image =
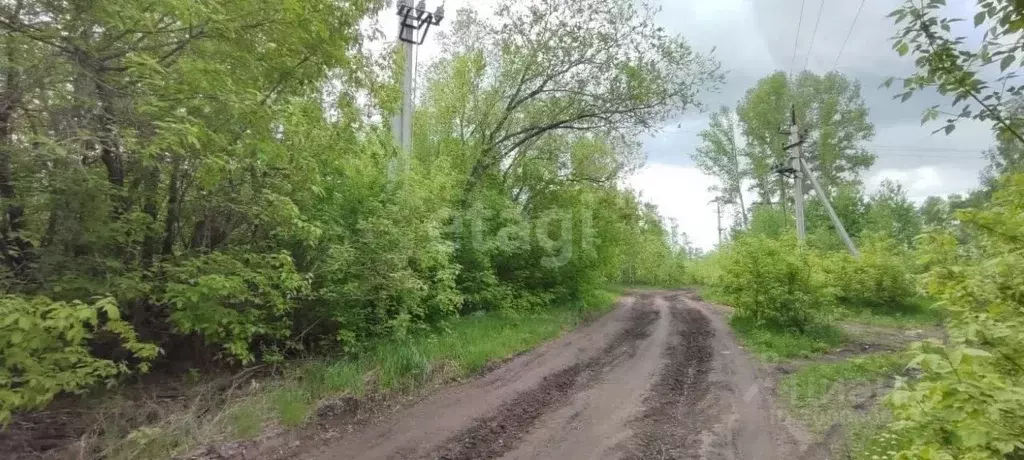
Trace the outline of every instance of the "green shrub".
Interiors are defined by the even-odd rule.
[[[908,251],[891,239],[872,237],[861,239],[860,258],[854,258],[846,253],[833,253],[824,257],[823,269],[829,274],[830,282],[837,290],[837,299],[843,304],[848,306],[887,310],[903,310],[911,306],[916,294],[915,282],[911,273]]]
[[[295,270],[291,257],[287,253],[269,254],[230,254],[216,252],[167,268],[169,280],[163,300],[172,306],[171,322],[180,333],[198,333],[209,343],[222,346],[228,357],[246,363],[255,360],[252,344],[258,338],[283,339],[291,333],[289,313],[295,306],[294,298],[308,290],[308,280]]]
[[[42,408],[61,392],[76,393],[84,391],[99,383],[112,382],[117,376],[131,372],[128,362],[99,358],[89,348],[92,339],[113,339],[136,360],[139,371],[148,371],[148,362],[157,356],[159,349],[153,345],[139,342],[134,330],[128,323],[122,320],[116,302],[110,297],[88,304],[79,301],[55,302],[45,297],[22,297],[7,295],[0,297],[0,395],[0,424],[5,424],[14,411]]]
[[[1006,178],[988,206],[981,210],[958,212],[957,219],[968,228],[977,229],[968,247],[961,246],[952,232],[941,230],[919,237],[921,264],[932,268],[924,277],[924,289],[946,309],[948,339],[945,343],[928,342],[915,346],[917,355],[910,365],[920,368],[923,377],[917,382],[900,382],[886,401],[895,415],[894,432],[907,443],[895,458],[906,459],[1024,459],[1024,300],[1024,174]]]
[[[798,247],[793,237],[786,237],[776,240],[760,235],[746,235],[734,241],[723,249],[718,261],[713,286],[716,296],[735,308],[737,317],[746,320],[751,320],[757,325],[805,332],[812,326],[826,319],[833,303],[833,296],[826,286],[824,277],[813,267],[811,255],[807,249]]]

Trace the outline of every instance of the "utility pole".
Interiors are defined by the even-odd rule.
[[[444,6],[442,5],[433,13],[427,12],[425,0],[421,0],[416,7],[412,7],[412,0],[399,0],[397,13],[400,19],[399,38],[403,45],[404,53],[403,78],[402,82],[403,100],[402,107],[392,120],[392,127],[396,144],[401,146],[403,154],[412,154],[412,125],[414,105],[414,76],[416,60],[415,46],[423,43],[431,26],[439,25],[444,17]]]
[[[791,168],[794,174],[794,184],[793,188],[797,234],[799,241],[804,241],[806,238],[806,232],[804,216],[804,193],[803,170],[801,166],[803,164],[802,151],[802,146],[803,140],[800,134],[796,118],[795,103],[791,108],[790,130],[789,145],[785,148],[791,152],[789,159]]]
[[[723,243],[723,239],[722,232],[723,234],[722,221],[722,216],[721,201],[716,199],[715,201],[717,205],[717,227],[718,243],[720,247]]]
[[[735,204],[732,200],[724,196],[719,196],[709,202],[709,203],[716,203],[717,207],[717,219],[718,241],[720,247],[723,242],[723,235],[725,230],[722,225],[722,204]]]
[[[803,157],[802,148],[804,141],[796,122],[795,106],[791,106],[789,131],[789,144],[784,148],[791,152],[788,164],[775,164],[774,171],[784,177],[792,177],[794,181],[794,200],[797,231],[799,240],[804,241],[806,237],[806,231],[804,217],[804,176],[809,179],[818,197],[825,207],[836,230],[852,256],[859,257],[859,253],[841,221],[831,205],[830,201]]]

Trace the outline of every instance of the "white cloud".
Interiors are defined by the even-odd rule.
[[[702,173],[694,167],[655,163],[647,165],[627,180],[627,186],[641,193],[642,200],[655,204],[664,217],[674,219],[679,226],[680,231],[685,232],[696,246],[705,249],[712,249],[717,243],[717,219],[715,207],[707,205],[716,195],[707,189],[719,183],[716,179]],[[723,215],[723,227],[729,227],[730,219]]]
[[[873,173],[866,181],[866,185],[869,192],[877,190],[883,180],[887,179],[897,181],[906,188],[909,198],[920,205],[928,196],[942,196],[954,193],[964,193],[978,186],[977,176],[973,174],[965,174],[963,170],[951,165],[928,165],[909,168],[893,168],[881,169]]]

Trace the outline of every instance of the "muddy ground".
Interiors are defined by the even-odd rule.
[[[589,325],[518,357],[479,378],[441,392],[372,424],[334,428],[337,435],[284,448],[271,455],[266,449],[255,457],[306,458],[319,460],[436,459],[441,460],[526,459],[700,459],[757,460],[816,458],[776,409],[767,375],[737,344],[720,311],[684,292],[644,291],[625,297],[614,312]]]

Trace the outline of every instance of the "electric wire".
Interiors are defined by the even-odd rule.
[[[813,28],[811,37],[810,41],[808,45],[807,53],[805,57],[804,71],[806,71],[808,66],[814,43],[816,35],[822,14],[825,4],[825,0],[822,0],[820,5],[818,14]]]
[[[846,46],[849,40],[850,39],[866,2],[866,0],[862,0],[858,9],[854,17],[853,21],[847,34],[841,46],[838,54],[835,60],[832,70],[834,71],[838,66],[840,59],[844,52]]]
[[[800,30],[801,30],[803,14],[806,0],[802,0],[801,3],[800,12],[796,29],[796,38],[795,36],[793,51],[789,73],[791,79],[795,64],[799,41]]]

